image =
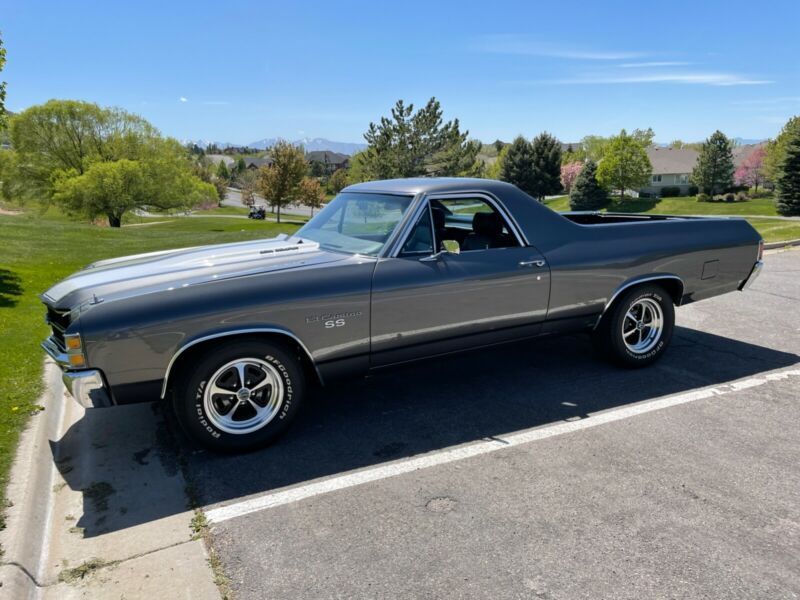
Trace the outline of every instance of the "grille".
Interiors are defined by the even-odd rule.
[[[70,322],[70,311],[60,311],[48,306],[45,320],[50,326],[52,330],[51,338],[63,352],[66,350],[64,338],[64,334]]]

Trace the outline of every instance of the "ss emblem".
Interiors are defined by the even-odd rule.
[[[346,325],[345,319],[335,319],[337,320],[333,320],[325,321],[324,324],[325,328],[330,328],[341,327]]]

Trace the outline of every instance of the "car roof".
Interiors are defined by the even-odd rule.
[[[382,180],[359,183],[346,187],[342,191],[361,193],[371,192],[376,193],[382,192],[386,193],[414,195],[420,193],[427,193],[457,191],[497,191],[501,192],[510,188],[517,190],[510,184],[491,179],[446,177],[438,178],[414,178]]]

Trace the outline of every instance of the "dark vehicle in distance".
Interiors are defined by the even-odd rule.
[[[215,450],[237,450],[262,446],[284,431],[305,400],[310,383],[363,374],[402,362],[546,334],[581,331],[590,333],[600,353],[623,367],[642,367],[658,359],[669,345],[674,323],[674,307],[747,287],[761,271],[762,240],[744,219],[554,212],[511,185],[491,180],[453,178],[378,181],[349,186],[293,236],[145,254],[97,262],[57,284],[42,295],[53,332],[42,346],[63,369],[66,385],[77,400],[87,408],[161,399],[171,402],[179,421],[190,435]]]
[[[248,214],[248,218],[258,220],[264,220],[266,217],[266,208],[263,206],[256,206],[251,206]]]

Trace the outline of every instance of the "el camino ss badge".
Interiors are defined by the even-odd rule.
[[[305,320],[307,324],[322,322],[325,328],[328,329],[346,326],[346,319],[352,317],[358,317],[362,315],[362,311],[356,311],[352,312],[330,313],[307,316]]]

